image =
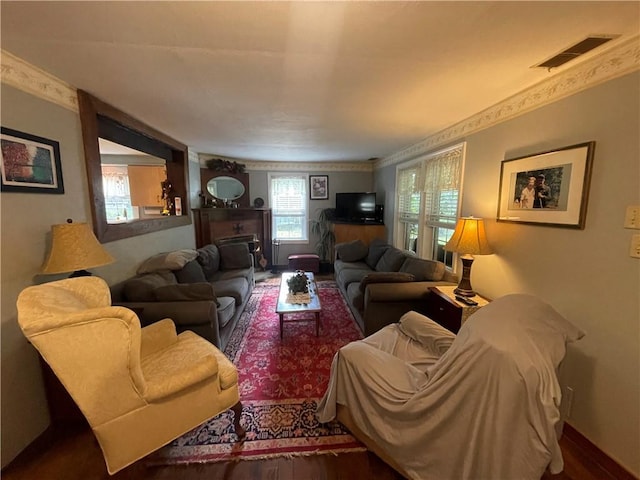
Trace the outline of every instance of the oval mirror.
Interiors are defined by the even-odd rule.
[[[207,183],[207,191],[214,197],[221,200],[236,200],[243,196],[245,192],[245,187],[238,179],[226,176],[221,176],[210,179]]]

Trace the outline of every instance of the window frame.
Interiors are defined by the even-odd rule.
[[[273,240],[278,241],[281,245],[286,244],[310,244],[309,223],[309,174],[294,172],[268,172],[267,176],[268,184],[268,190],[269,206],[272,211],[272,224]],[[293,178],[300,179],[303,188],[302,197],[302,202],[304,213],[298,217],[302,217],[302,228],[303,238],[291,239],[277,237],[276,221],[280,217],[287,217],[287,215],[278,215],[274,204],[273,193],[273,180],[280,178]]]
[[[419,213],[417,218],[418,240],[416,244],[416,254],[422,258],[429,259],[438,259],[438,236],[440,229],[448,229],[453,233],[457,219],[461,214],[464,172],[466,153],[466,141],[439,151],[427,154],[398,165],[396,169],[396,205],[394,215],[394,245],[399,248],[406,249],[406,233],[407,224],[413,223],[403,219],[400,211],[401,179],[403,173],[418,167],[417,183],[416,188],[420,195]],[[451,217],[453,222],[442,221],[439,217],[440,213],[427,212],[428,204],[426,181],[427,167],[433,166],[433,162],[441,161],[451,155],[459,155],[459,162],[458,166],[459,174],[457,181],[457,199],[455,216]],[[446,251],[444,259],[448,270],[457,272],[457,254],[453,254],[448,260]],[[437,189],[441,193],[447,190]]]

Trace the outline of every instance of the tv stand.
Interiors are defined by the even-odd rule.
[[[333,222],[333,230],[335,237],[335,244],[340,243],[349,242],[355,240],[360,240],[368,246],[374,238],[378,238],[387,239],[386,228],[384,224],[378,223],[345,223]]]

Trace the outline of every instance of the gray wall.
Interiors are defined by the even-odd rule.
[[[472,272],[474,290],[492,299],[513,292],[526,292],[542,297],[587,334],[583,339],[570,346],[562,370],[562,383],[575,391],[569,423],[607,454],[636,475],[640,474],[640,346],[640,260],[629,257],[631,235],[639,231],[622,228],[627,205],[640,205],[640,93],[640,73],[636,72],[600,85],[465,138],[467,149],[461,214],[485,217],[488,238],[495,250],[495,255],[476,257]],[[595,156],[585,230],[578,230],[496,222],[500,167],[502,160],[584,142],[596,140]],[[375,171],[375,188],[392,191],[395,180],[395,165]]]
[[[34,283],[56,279],[61,276],[39,276],[38,272],[45,258],[52,224],[64,223],[68,217],[77,222],[92,222],[91,218],[79,116],[73,112],[3,84],[1,88],[2,108],[2,126],[60,142],[61,164],[65,191],[63,195],[3,192],[0,196],[1,220],[1,272],[0,279],[1,301],[1,385],[2,389],[1,414],[1,461],[3,467],[41,433],[50,423],[37,354],[23,336],[17,324],[16,299],[21,290]],[[104,246],[117,260],[114,264],[92,270],[110,284],[133,275],[140,262],[154,253],[195,246],[195,237],[192,224],[182,227],[109,243]]]

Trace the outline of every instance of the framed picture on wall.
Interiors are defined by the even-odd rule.
[[[61,167],[59,143],[55,141],[3,127],[0,134],[1,158],[1,190],[8,192],[21,192],[40,193],[63,194],[64,190]]]
[[[309,177],[310,185],[310,200],[323,200],[329,198],[328,179],[328,175],[312,175]]]
[[[584,229],[595,142],[591,141],[537,154],[509,159],[502,161],[501,168],[497,221],[582,229]]]

